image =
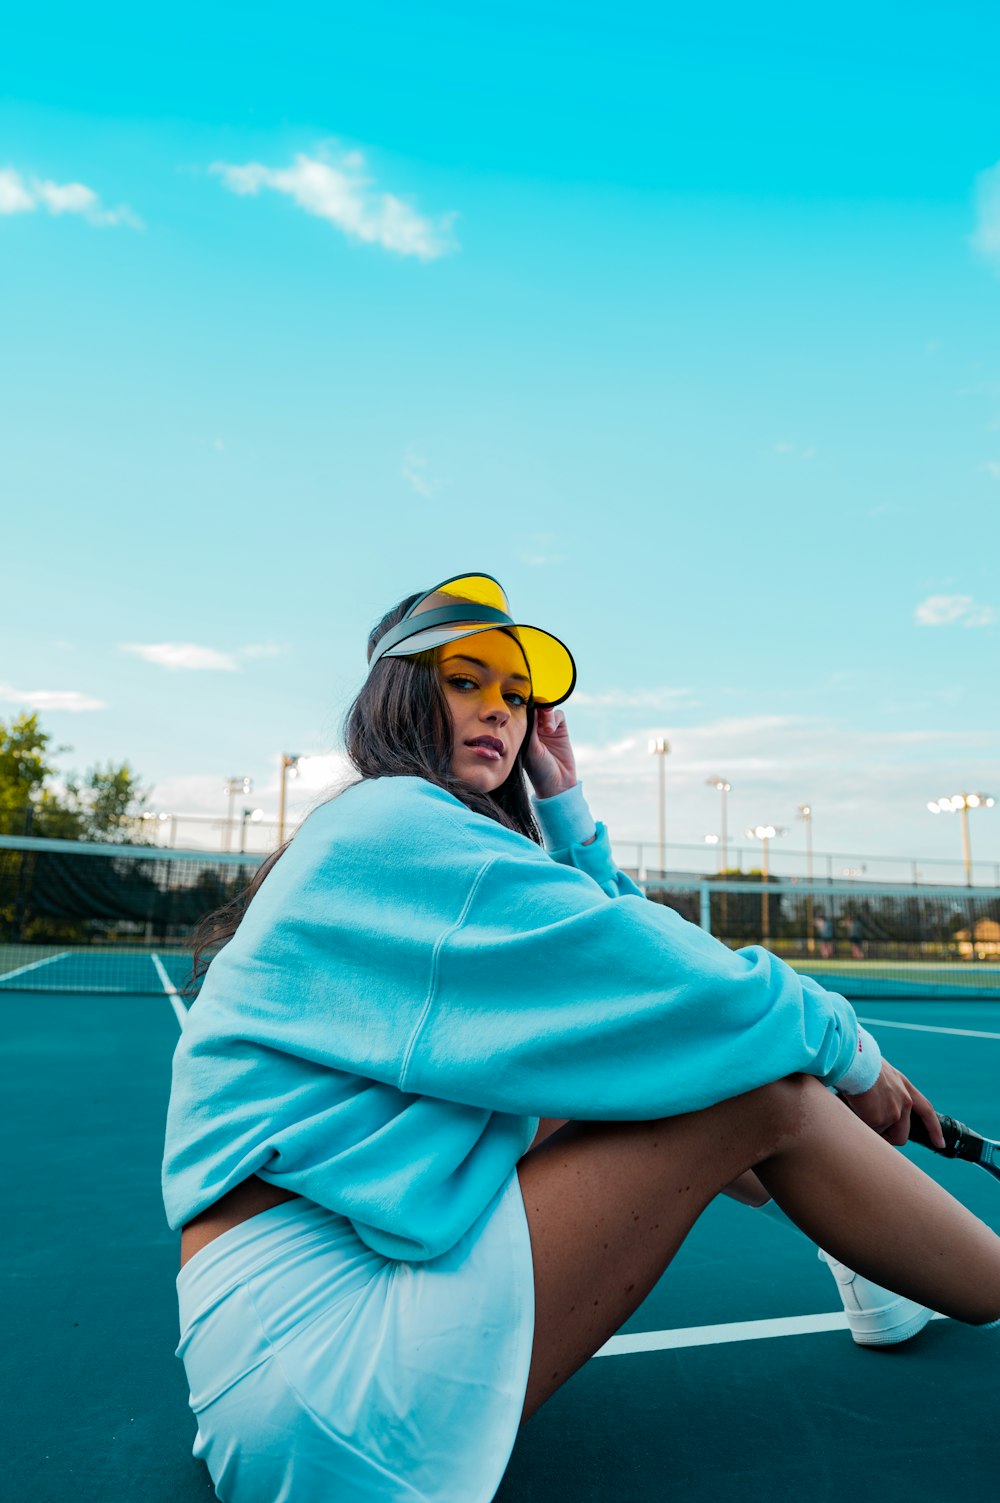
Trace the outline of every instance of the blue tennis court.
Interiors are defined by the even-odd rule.
[[[903,1348],[857,1349],[846,1332],[833,1282],[805,1240],[744,1208],[722,1199],[707,1211],[664,1279],[607,1348],[571,1379],[522,1431],[497,1503],[605,1503],[612,1498],[750,1499],[929,1503],[943,1496],[979,1503],[996,1498],[996,1401],[1000,1338],[939,1319]],[[174,1359],[177,1238],[166,1228],[159,1197],[159,1160],[171,1054],[185,1006],[174,990],[186,976],[186,961],[175,953],[156,994],[112,995],[20,990],[10,972],[0,989],[2,1128],[7,1181],[4,1301],[8,1381],[5,1495],[24,1503],[179,1503],[213,1496],[206,1472],[189,1454],[194,1431],[180,1364]],[[945,1109],[996,1136],[1000,1131],[1000,1003],[938,1000],[860,1006],[888,1056]],[[912,1150],[920,1163],[995,1228],[1000,1228],[1000,1188],[978,1170]],[[47,965],[77,963],[55,949]]]
[[[109,991],[128,996],[157,996],[185,989],[191,975],[191,952],[163,949],[159,951],[99,949],[93,947],[23,946],[0,946],[0,991],[62,992],[85,995],[101,994]]]

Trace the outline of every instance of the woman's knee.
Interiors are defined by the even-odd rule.
[[[747,1114],[758,1128],[758,1158],[765,1157],[790,1138],[798,1137],[809,1118],[811,1105],[817,1098],[817,1093],[825,1093],[825,1087],[814,1077],[801,1073],[795,1073],[758,1088],[738,1101],[746,1103]]]

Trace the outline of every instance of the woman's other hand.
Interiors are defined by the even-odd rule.
[[[878,1080],[870,1090],[859,1095],[841,1097],[860,1119],[895,1146],[903,1146],[909,1139],[911,1113],[915,1113],[924,1123],[935,1146],[944,1148],[944,1141],[939,1122],[931,1104],[902,1074],[884,1060],[882,1070]]]
[[[537,797],[542,799],[557,796],[577,783],[575,760],[563,710],[540,707],[535,712],[534,725],[525,760],[525,768]]]

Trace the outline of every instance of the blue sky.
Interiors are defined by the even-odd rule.
[[[7,560],[0,599],[0,718],[36,704],[71,768],[128,758],[170,812],[224,813],[221,783],[231,772],[255,778],[254,802],[273,814],[281,751],[318,754],[296,793],[301,806],[333,772],[341,716],[360,680],[367,627],[397,597],[473,567],[501,577],[520,616],[563,634],[579,658],[579,693],[567,707],[592,801],[621,841],[656,837],[656,783],[648,736],[668,734],[668,839],[697,844],[719,824],[709,773],[732,780],[731,825],[785,824],[797,850],[796,804],[813,803],[817,848],[957,856],[957,819],[926,814],[926,800],[964,788],[996,792],[996,661],[1000,611],[1000,127],[994,95],[1000,16],[985,4],[924,16],[895,4],[807,17],[794,6],[716,6],[702,18],[649,6],[187,6],[164,13],[54,6],[8,23],[0,122],[0,476]],[[1000,808],[975,817],[974,855],[1000,861]]]

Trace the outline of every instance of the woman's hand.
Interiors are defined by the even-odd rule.
[[[841,1097],[860,1119],[896,1147],[908,1142],[911,1114],[915,1113],[923,1121],[935,1146],[943,1149],[944,1141],[939,1122],[931,1103],[898,1071],[885,1060],[878,1080],[870,1090],[859,1095]]]
[[[567,790],[577,783],[575,761],[563,710],[538,707],[535,713],[534,726],[525,758],[525,768],[538,799],[552,797]]]

